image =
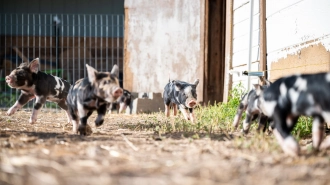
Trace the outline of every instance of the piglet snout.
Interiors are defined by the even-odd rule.
[[[188,103],[189,107],[193,107],[197,104],[196,101],[193,100]]]
[[[123,93],[123,92],[122,88],[117,88],[112,92],[114,93],[112,93],[115,99],[116,99],[122,95]]]
[[[14,79],[10,76],[7,76],[5,77],[6,83],[12,83]]]

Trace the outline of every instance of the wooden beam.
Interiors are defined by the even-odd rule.
[[[209,0],[205,0],[205,2],[204,7],[205,5],[204,12],[204,36],[203,41],[204,39],[203,46],[203,51],[200,52],[203,52],[203,83],[203,101],[204,105],[207,105],[208,95],[207,91],[204,89],[207,89],[208,75],[208,49],[209,41],[208,43],[209,33]]]
[[[259,24],[260,30],[259,34],[260,40],[260,59],[259,70],[262,71],[266,71],[267,69],[267,49],[266,30],[266,0],[260,0],[259,3],[260,10],[260,15],[259,20],[260,18]],[[267,72],[265,72],[265,78],[268,79]]]
[[[225,34],[226,32],[225,43],[225,62],[224,79],[223,102],[227,102],[228,101],[229,93],[231,89],[232,85],[232,77],[229,73],[229,70],[232,69],[232,63],[233,43],[233,0],[226,0],[226,29]]]
[[[24,63],[29,63],[29,61],[25,55],[23,55],[21,51],[16,47],[12,47],[12,48],[17,55],[22,59]]]

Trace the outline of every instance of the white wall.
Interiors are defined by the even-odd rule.
[[[282,76],[297,72],[306,72],[325,71],[329,69],[330,63],[330,58],[326,59],[328,55],[318,48],[319,49],[309,47],[323,45],[328,54],[330,49],[330,0],[266,0],[267,52],[267,64],[269,72],[269,78],[274,80]],[[247,70],[249,38],[249,24],[250,0],[234,0],[233,51],[233,69],[241,71]],[[260,60],[259,51],[259,0],[254,1],[253,37],[252,60],[252,71],[257,71],[259,67],[258,62]],[[241,81],[246,85],[247,77],[241,76],[233,75],[233,83],[234,85]],[[257,82],[256,77],[251,83]],[[301,55],[301,52],[305,52],[305,55]],[[294,58],[295,54],[299,57]],[[322,57],[318,56],[320,53]]]
[[[189,82],[193,83],[196,78],[200,78],[200,83],[198,86],[198,96],[200,100],[202,99],[203,75],[203,57],[201,54],[202,42],[203,40],[201,30],[202,23],[201,19],[204,8],[202,1],[180,0],[167,1],[163,0],[152,1],[148,0],[125,0],[126,23],[125,32],[125,44],[126,48],[125,55],[125,70],[127,78],[124,77],[124,88],[137,92],[162,92],[164,87],[170,78]]]
[[[330,48],[330,0],[289,0],[291,1],[283,0],[267,0],[267,51],[268,49],[267,65],[271,66],[276,62],[284,60],[291,55],[300,55],[302,50],[311,46],[320,44],[323,45],[328,52]],[[312,61],[314,57],[312,56],[305,60]],[[320,68],[324,68],[322,65]],[[297,60],[293,62],[298,62]]]
[[[249,46],[250,14],[250,1],[244,0],[234,0],[233,9],[233,53],[232,62],[233,70],[242,71],[248,70],[247,64],[249,60]],[[251,71],[258,71],[260,58],[259,53],[259,0],[254,0],[253,21],[252,47],[252,54],[251,59],[253,64],[251,66]],[[235,74],[233,76],[233,84],[234,86],[240,82],[242,82],[245,87],[247,87],[247,82],[248,76],[239,76]],[[259,82],[257,77],[251,77],[251,84]],[[251,89],[253,87],[250,85]]]

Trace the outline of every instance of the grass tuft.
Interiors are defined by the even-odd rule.
[[[174,117],[166,118],[163,113],[143,114],[143,121],[133,125],[127,125],[124,127],[134,127],[130,129],[136,130],[153,131],[159,133],[176,133],[174,132],[182,133],[183,136],[189,136],[195,139],[200,138],[201,134],[208,137],[212,135],[218,134],[229,134],[233,132],[232,123],[242,95],[244,94],[245,90],[242,84],[238,84],[236,87],[231,90],[228,102],[224,103],[218,103],[210,104],[210,103],[206,106],[200,106],[196,107],[194,111],[196,117],[196,121],[193,125],[190,121],[185,120],[182,115]],[[292,134],[299,138],[310,136],[311,132],[312,122],[312,118],[303,116],[299,118],[297,125],[293,128]],[[257,126],[256,122],[251,124],[251,131],[255,130]],[[244,113],[241,122],[244,120]],[[181,113],[178,111],[179,115]]]

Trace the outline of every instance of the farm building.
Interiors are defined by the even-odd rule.
[[[66,1],[44,0],[27,1],[17,0],[10,1],[2,0],[0,8],[1,12],[0,47],[1,73],[1,92],[14,92],[5,85],[3,78],[17,65],[23,60],[30,60],[37,57],[41,58],[41,70],[58,75],[66,79],[71,83],[86,75],[85,64],[87,63],[99,70],[110,70],[114,64],[119,65],[121,73],[120,77],[122,86],[129,91],[138,92],[152,92],[161,93],[169,78],[191,82],[198,78],[200,82],[197,89],[198,101],[208,103],[227,101],[229,90],[240,81],[248,88],[259,80],[255,77],[249,77],[242,75],[242,71],[264,71],[266,76],[272,81],[282,76],[300,72],[311,72],[328,71],[330,67],[329,42],[330,27],[327,23],[328,11],[330,4],[327,0],[321,0],[317,2],[310,0],[277,1],[273,0],[264,1],[226,0],[179,0],[156,1],[138,0],[82,1],[70,0]]]
[[[30,61],[35,58],[40,57],[40,70],[59,76],[67,80],[72,84],[77,80],[86,76],[85,64],[88,64],[100,71],[110,71],[113,65],[116,64],[120,67],[120,76],[122,80],[123,63],[124,3],[122,0],[91,1],[85,0],[80,1],[72,0],[37,0],[33,1],[15,0],[4,0],[0,2],[0,22],[1,26],[0,33],[0,89],[2,96],[0,102],[1,107],[7,107],[12,105],[17,98],[17,92],[5,85],[4,77],[23,61]]]
[[[326,20],[329,15],[330,2],[326,0],[315,1],[309,0],[280,1],[274,0],[263,1],[229,0],[191,1],[187,0],[177,1],[163,1],[125,0],[125,34],[124,87],[136,91],[147,91],[161,92],[169,77],[173,79],[179,79],[192,82],[196,78],[202,79],[198,88],[198,97],[201,102],[227,101],[229,90],[239,82],[243,82],[247,87],[248,80],[250,85],[257,82],[257,77],[249,77],[240,75],[242,71],[264,71],[269,80],[273,81],[280,77],[298,72],[307,73],[325,71],[329,71],[330,65],[329,41],[330,27]],[[229,71],[235,72],[230,76]]]

